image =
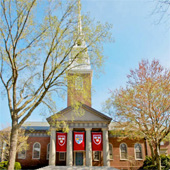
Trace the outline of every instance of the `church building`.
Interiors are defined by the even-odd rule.
[[[79,62],[79,58],[73,63],[68,74],[67,105],[67,107],[54,115],[47,118],[47,122],[27,122],[22,126],[26,129],[26,134],[29,135],[28,140],[29,147],[28,150],[18,153],[16,161],[20,162],[23,168],[37,168],[50,165],[57,166],[110,166],[118,169],[129,170],[130,168],[137,169],[142,166],[146,155],[150,155],[150,153],[146,140],[142,138],[140,141],[136,141],[125,138],[119,141],[119,137],[112,134],[111,131],[115,129],[115,125],[112,121],[112,118],[92,108],[91,103],[91,90],[93,70],[91,69],[90,60],[87,50],[80,54],[82,55],[81,62]],[[79,11],[78,31],[79,39],[73,49],[72,55],[86,48],[86,44],[84,40],[82,31],[80,9]],[[56,129],[56,124],[58,121],[60,128]],[[72,107],[77,105],[78,102],[80,107]],[[170,148],[166,150],[170,154]],[[64,130],[67,126],[68,130]],[[50,134],[46,133],[50,130]],[[166,148],[166,143],[163,147]]]

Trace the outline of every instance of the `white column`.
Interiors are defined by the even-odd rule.
[[[55,167],[56,159],[56,130],[55,129],[51,129],[50,145],[50,149],[49,160],[49,165],[54,165]]]
[[[108,130],[109,129],[105,128],[103,130],[102,128],[103,134],[103,158],[104,166],[110,166],[109,150],[109,145],[108,134]]]
[[[92,166],[92,153],[91,138],[91,128],[86,128],[86,166]]]
[[[70,128],[68,133],[67,134],[67,154],[66,165],[68,166],[72,166],[73,164],[73,154],[72,139],[72,130],[74,130]]]

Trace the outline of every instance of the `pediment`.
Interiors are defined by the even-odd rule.
[[[50,124],[50,120],[53,119],[57,119],[57,121],[75,122],[106,122],[110,123],[111,120],[113,120],[109,117],[86,105],[82,105],[78,110],[73,109],[75,108],[68,107],[63,110],[59,112],[55,115],[48,118],[47,119],[47,120]]]

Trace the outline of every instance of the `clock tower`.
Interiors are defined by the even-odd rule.
[[[68,81],[67,100],[67,106],[70,106],[76,104],[76,102],[81,102],[79,103],[85,104],[91,107],[91,93],[92,75],[92,71],[90,63],[90,59],[88,53],[87,47],[85,42],[84,37],[82,30],[81,17],[81,9],[80,0],[78,2],[78,37],[76,43],[73,48],[72,51],[70,59],[70,62],[72,62],[71,68],[68,74]]]

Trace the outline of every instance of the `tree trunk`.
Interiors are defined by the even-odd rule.
[[[155,165],[155,156],[153,146],[150,141],[148,141],[149,143],[150,148],[151,152],[152,162],[153,165]]]
[[[161,163],[160,152],[159,145],[157,145],[156,150],[156,162],[158,169],[159,170],[161,170]]]
[[[11,130],[10,143],[9,159],[8,170],[14,170],[14,166],[16,158],[16,150],[17,146],[18,134],[18,128],[16,127],[17,123],[16,121],[14,124],[13,122],[13,126]]]

